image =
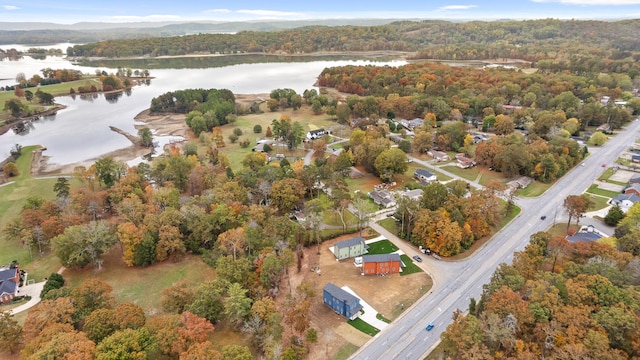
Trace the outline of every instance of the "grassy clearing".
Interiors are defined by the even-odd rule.
[[[397,234],[401,229],[397,222],[392,218],[387,218],[378,222],[382,227],[393,234]]]
[[[71,88],[77,89],[79,86],[94,85],[101,88],[101,84],[96,76],[85,76],[83,79],[70,82],[40,86],[37,88],[30,88],[24,89],[34,93],[39,90],[50,94],[54,96],[59,96],[68,95]],[[28,105],[31,113],[43,111],[43,107],[35,102],[28,102],[25,98],[20,98],[22,102]],[[4,91],[0,93],[0,104],[4,104],[6,101],[16,97],[13,91]],[[0,118],[6,120],[11,118],[10,112],[0,107]]]
[[[462,169],[456,166],[449,165],[441,167],[445,170],[453,174],[473,182],[475,180],[479,177],[480,173],[480,170],[476,167],[474,167],[466,169]]]
[[[37,196],[47,199],[56,198],[52,188],[57,179],[35,179],[30,176],[30,166],[33,153],[39,146],[28,146],[21,149],[22,153],[16,162],[20,175],[11,179],[14,183],[0,187],[0,229],[4,228],[22,209],[28,197]],[[59,268],[59,263],[49,255],[39,256],[34,249],[34,260],[30,257],[28,249],[20,244],[6,239],[0,232],[0,264],[7,264],[14,260],[19,261],[23,268],[30,273],[30,277],[39,281]]]
[[[598,178],[598,180],[603,181],[607,181],[614,173],[614,172],[613,168],[607,168]]]
[[[330,210],[326,210],[323,214],[322,218],[322,222],[328,225],[334,226],[338,226],[342,227],[343,225],[342,221],[337,213],[332,209]],[[345,209],[344,212],[344,219],[347,226],[348,227],[352,226],[357,223],[357,218],[349,211]]]
[[[398,247],[394,245],[391,241],[384,239],[386,240],[382,240],[368,244],[369,248],[367,254],[371,255],[372,254],[387,254],[392,253],[398,250]]]
[[[260,138],[265,138],[266,131],[273,121],[279,119],[284,113],[294,121],[300,122],[305,132],[314,129],[323,128],[327,128],[336,123],[325,114],[317,115],[313,114],[309,106],[304,106],[296,111],[289,109],[284,111],[268,112],[239,116],[235,122],[221,127],[226,146],[219,150],[226,155],[230,161],[231,167],[235,171],[240,169],[242,160],[252,149],[256,144],[256,140]],[[279,147],[271,152],[271,154],[281,153],[285,154],[290,162],[301,159],[306,155],[306,151],[302,149],[296,149],[292,151],[284,147]],[[232,144],[228,138],[233,132],[235,128],[241,129],[243,133],[235,144]],[[239,142],[244,139],[250,140],[250,145],[245,148],[240,147]],[[259,125],[263,128],[261,133],[254,133],[253,129],[255,125]]]
[[[588,210],[591,211],[595,211],[603,209],[609,206],[608,202],[610,199],[605,197],[597,196],[591,196],[591,199],[593,203],[593,206]]]
[[[353,320],[349,320],[347,323],[349,324],[360,331],[371,336],[375,336],[376,334],[380,332],[380,330],[371,325],[367,323],[363,320],[359,318],[357,318]]]
[[[613,191],[599,188],[597,184],[592,184],[588,189],[586,192],[592,194],[598,195],[610,198],[613,198],[619,195],[620,193]]]
[[[409,256],[405,254],[404,254],[400,256],[400,257],[405,266],[400,274],[400,276],[404,276],[416,273],[422,273],[423,271],[422,269],[415,264],[413,259],[409,258]]]
[[[377,319],[387,323],[391,323],[391,320],[388,319],[383,316],[383,315],[378,313],[376,316]]]
[[[530,185],[523,189],[520,189],[516,192],[517,196],[526,197],[535,197],[539,196],[545,192],[549,188],[554,184],[545,184],[538,181],[533,181]]]
[[[488,170],[489,169],[477,167],[478,171],[479,171],[480,177],[478,182],[482,185],[485,186],[489,181],[493,180],[497,180],[502,182],[505,183],[506,181],[502,175],[502,174],[497,172]]]
[[[334,355],[333,360],[346,360],[354,353],[359,349],[359,347],[350,343],[348,343],[340,348],[336,354]]]
[[[142,307],[147,315],[152,315],[163,311],[160,303],[162,290],[179,281],[184,281],[193,286],[214,279],[215,271],[203,262],[199,256],[188,256],[178,263],[165,262],[144,268],[128,267],[122,263],[120,249],[117,245],[110,253],[104,256],[104,269],[100,272],[96,272],[94,268],[90,266],[84,269],[67,269],[63,275],[70,286],[77,286],[89,278],[96,278],[109,284],[114,288],[112,293],[118,302],[132,302]]]

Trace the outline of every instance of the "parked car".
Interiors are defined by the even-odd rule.
[[[546,218],[546,216],[544,215],[540,217],[541,220],[545,220]]]
[[[422,258],[420,256],[416,255],[414,255],[413,258],[415,260],[418,262],[422,262]]]
[[[602,167],[606,167],[606,163],[605,165],[603,162]]]
[[[394,216],[394,213],[390,213],[386,214],[386,217],[389,218]]]
[[[429,323],[426,327],[426,331],[429,331],[433,329],[434,327],[434,323]]]

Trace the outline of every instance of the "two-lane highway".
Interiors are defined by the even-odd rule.
[[[519,216],[506,226],[474,254],[463,261],[451,262],[438,261],[428,256],[420,266],[434,279],[434,285],[430,292],[420,299],[393,323],[370,340],[351,356],[351,359],[365,360],[370,359],[422,359],[439,343],[441,334],[451,322],[452,313],[457,309],[467,309],[470,298],[479,298],[482,292],[482,285],[488,283],[495,269],[502,263],[511,263],[514,251],[522,251],[533,233],[546,230],[553,222],[554,214],[567,196],[583,193],[603,170],[602,164],[612,165],[621,153],[634,143],[640,127],[640,121],[629,123],[627,128],[601,148],[590,148],[591,154],[584,162],[585,166],[577,166],[567,174],[541,196],[535,199],[519,199],[518,204],[522,210]],[[416,253],[416,249],[374,223],[372,227],[393,242],[408,254]],[[425,327],[433,321],[435,328],[426,332]],[[541,215],[546,215],[546,220],[541,220]]]

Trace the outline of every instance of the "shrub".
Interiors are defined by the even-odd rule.
[[[49,277],[44,285],[40,295],[41,298],[44,298],[47,293],[52,290],[61,288],[64,284],[65,281],[62,275],[56,273],[52,273]]]
[[[234,134],[238,136],[240,136],[244,133],[243,132],[240,128],[234,128],[233,131]]]
[[[250,144],[250,140],[248,139],[242,139],[239,143],[239,145],[243,148],[245,148],[249,146]]]
[[[253,132],[258,134],[262,132],[262,128],[261,125],[258,124],[253,127]]]
[[[230,143],[235,143],[239,138],[239,136],[235,134],[230,134],[228,137],[228,139],[232,142]]]
[[[14,162],[8,162],[8,163],[4,165],[3,170],[6,177],[9,177],[18,176],[19,174],[18,168]]]

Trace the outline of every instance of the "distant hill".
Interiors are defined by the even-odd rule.
[[[61,24],[38,22],[0,22],[0,44],[48,44],[60,42],[87,43],[108,40],[146,38],[176,36],[204,33],[235,33],[241,31],[270,31],[316,25],[335,26],[353,25],[360,26],[372,26],[388,24],[398,19],[326,19],[324,20],[273,21],[221,22],[210,21],[194,22],[135,22],[123,23],[83,22],[72,24]]]

